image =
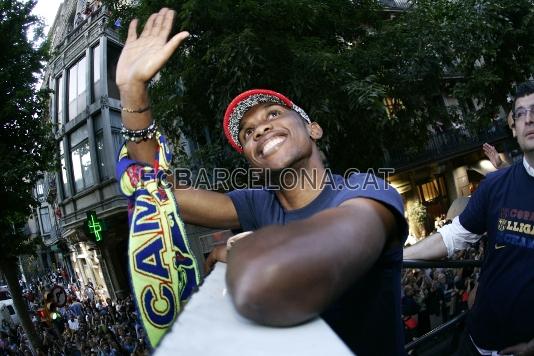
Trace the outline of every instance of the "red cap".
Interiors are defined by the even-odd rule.
[[[237,152],[242,153],[243,149],[238,139],[239,129],[239,124],[246,112],[256,105],[262,103],[275,103],[284,106],[297,112],[307,124],[311,122],[308,116],[301,108],[296,105],[287,97],[275,91],[264,89],[252,89],[244,92],[240,94],[231,101],[226,110],[224,117],[223,126],[225,135],[231,145]]]

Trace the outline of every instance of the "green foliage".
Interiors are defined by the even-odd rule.
[[[469,126],[481,127],[488,124],[502,105],[506,111],[510,109],[506,101],[507,95],[513,92],[514,85],[527,79],[534,73],[534,45],[530,39],[534,30],[534,0],[522,0],[507,2],[492,0],[470,0],[460,1],[438,0],[416,0],[411,10],[386,23],[381,32],[368,48],[385,55],[378,64],[384,69],[381,81],[387,84],[395,95],[404,98],[410,107],[425,110],[439,109],[431,99],[443,91],[457,98],[463,111],[463,118]],[[444,112],[428,112],[426,122],[438,117],[445,122],[454,118]],[[478,105],[473,105],[474,98]]]
[[[0,85],[2,94],[0,98],[0,154],[1,159],[0,181],[0,248],[5,256],[31,253],[33,245],[22,233],[21,229],[31,212],[31,206],[36,203],[32,195],[32,190],[41,172],[52,169],[54,143],[51,127],[46,121],[48,92],[37,90],[38,78],[46,59],[46,42],[37,45],[27,37],[31,29],[35,35],[34,42],[42,35],[42,22],[30,13],[37,1],[0,0],[0,31],[1,35],[0,40]]]
[[[208,144],[217,149],[229,164],[234,166],[237,156],[226,143],[221,128],[222,116],[229,101],[240,92],[253,88],[270,88],[286,94],[326,128],[330,139],[322,143],[327,152],[340,135],[347,137],[347,129],[337,123],[339,117],[347,117],[346,121],[355,122],[350,118],[359,116],[356,110],[349,110],[349,93],[345,85],[354,77],[348,67],[349,59],[345,54],[352,43],[358,40],[378,20],[375,1],[364,1],[357,7],[352,1],[271,1],[267,2],[218,0],[214,1],[188,1],[184,2],[142,1],[135,11],[142,20],[164,5],[171,5],[178,13],[178,24],[193,35],[180,50],[181,54],[173,57],[162,72],[159,81],[151,87],[156,116],[170,138],[176,143],[178,136],[177,126],[202,147]]]
[[[409,219],[414,223],[415,223],[423,227],[425,223],[428,215],[426,207],[420,202],[419,201],[415,201],[407,210],[407,214]]]
[[[392,17],[381,9],[379,1],[321,0],[274,0],[270,1],[190,0],[186,1],[144,0],[133,6],[107,1],[114,11],[112,19],[123,18],[123,34],[134,15],[142,21],[165,5],[178,11],[177,28],[188,30],[192,35],[162,71],[158,81],[151,86],[151,93],[157,119],[171,140],[177,144],[182,131],[202,148],[193,159],[196,164],[234,166],[242,163],[225,142],[221,127],[222,117],[227,104],[237,94],[250,88],[269,88],[286,94],[324,128],[325,135],[320,144],[334,169],[341,170],[351,167],[376,167],[382,163],[384,151],[415,150],[425,144],[429,126],[438,120],[446,124],[461,117],[473,126],[487,124],[502,105],[506,106],[506,95],[516,82],[524,80],[534,71],[532,34],[534,6],[532,0],[505,2],[494,0],[416,0],[411,9]],[[443,92],[458,97],[461,113],[445,108],[442,98]],[[385,98],[396,98],[399,104],[390,119],[383,104]],[[483,106],[472,106],[473,97]]]

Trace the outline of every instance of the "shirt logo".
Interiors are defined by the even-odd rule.
[[[495,236],[495,250],[511,245],[525,248],[534,249],[534,211],[524,210],[513,208],[500,208],[500,215],[497,221],[497,232]]]
[[[507,220],[505,219],[499,219],[498,222],[498,230],[500,231],[504,231],[506,227]]]

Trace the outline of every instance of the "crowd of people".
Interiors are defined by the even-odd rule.
[[[133,300],[131,296],[118,300],[103,297],[101,293],[93,287],[92,282],[80,288],[74,283],[69,283],[59,268],[29,283],[21,283],[26,288],[24,294],[34,326],[42,341],[42,348],[38,351],[37,355],[93,355],[97,356],[128,355],[145,355],[148,351],[144,331],[139,321]],[[4,319],[0,326],[0,356],[7,355],[32,355],[26,335],[22,327]],[[45,307],[45,291],[50,289],[54,285],[63,286],[67,294],[67,302],[64,306],[56,308],[53,316],[50,310],[47,315],[42,313]]]
[[[468,267],[461,268],[443,268],[403,269],[402,286],[402,313],[405,329],[405,343],[423,335],[443,323],[458,315],[463,311],[468,309],[468,303],[477,281],[480,268]],[[483,257],[484,247],[483,243],[479,242],[464,250],[456,252],[453,258],[455,260],[479,260]]]

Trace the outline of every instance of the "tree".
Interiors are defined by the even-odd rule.
[[[288,95],[325,129],[325,137],[319,142],[333,168],[341,171],[350,167],[375,167],[382,164],[385,151],[412,150],[423,146],[429,133],[428,127],[438,119],[444,123],[463,119],[471,126],[486,125],[506,102],[506,94],[511,91],[514,83],[527,79],[533,72],[533,44],[529,37],[533,32],[533,0],[506,2],[496,0],[416,0],[410,9],[391,17],[381,6],[381,1],[365,0],[294,1],[282,0],[265,1],[195,0],[184,1],[146,0],[129,5],[108,1],[116,17],[122,17],[124,25],[134,16],[144,19],[164,5],[179,12],[177,26],[193,35],[161,72],[158,81],[151,86],[155,116],[170,139],[177,143],[181,131],[202,146],[200,163],[235,166],[236,156],[226,145],[221,128],[221,118],[227,104],[239,92],[252,88],[270,88]],[[455,96],[460,101],[457,108],[444,108],[442,97],[444,92]],[[387,99],[394,101],[393,111],[388,113],[384,104]]]
[[[496,0],[472,0],[460,1],[438,0],[417,0],[409,10],[386,22],[379,32],[370,38],[367,44],[355,49],[355,55],[376,58],[369,68],[371,73],[377,74],[378,82],[388,86],[390,94],[403,100],[410,114],[417,110],[423,112],[430,124],[438,117],[445,122],[458,119],[458,108],[462,115],[462,119],[470,126],[478,127],[488,125],[502,106],[507,111],[510,107],[507,97],[512,94],[515,84],[528,79],[534,72],[534,46],[530,37],[534,30],[534,0],[520,0],[512,2],[504,2]],[[442,93],[446,93],[458,99],[459,107],[444,113],[433,99]]]
[[[359,108],[349,105],[350,94],[345,85],[355,76],[346,53],[351,46],[367,33],[367,29],[380,19],[376,1],[360,1],[358,5],[351,1],[271,1],[267,2],[218,0],[177,2],[163,1],[141,1],[137,7],[117,8],[116,16],[122,17],[125,24],[133,15],[145,20],[151,13],[166,5],[178,11],[177,25],[191,33],[191,37],[160,73],[159,79],[151,88],[155,115],[168,136],[176,143],[179,129],[210,153],[203,156],[201,162],[204,166],[214,164],[233,167],[238,157],[227,145],[221,129],[222,116],[230,100],[241,91],[252,88],[268,88],[285,93],[325,127],[328,137],[322,144],[327,152],[334,150],[336,140],[352,139],[348,133],[358,124]],[[338,166],[338,161],[335,151],[331,163]]]
[[[52,170],[54,143],[51,127],[44,119],[48,114],[47,105],[48,93],[37,91],[39,74],[47,57],[46,42],[42,42],[43,32],[42,21],[30,14],[37,1],[0,0],[0,31],[2,35],[0,39],[0,86],[2,94],[0,98],[0,154],[2,158],[0,172],[0,245],[2,256],[0,260],[0,270],[4,275],[11,293],[17,314],[34,350],[40,345],[40,340],[30,319],[18,282],[18,255],[31,254],[35,251],[35,242],[30,240],[24,234],[22,229],[32,211],[32,206],[36,205],[32,192],[41,172]],[[31,32],[35,33],[33,41],[28,38]],[[40,45],[35,44],[37,40],[42,40]]]

